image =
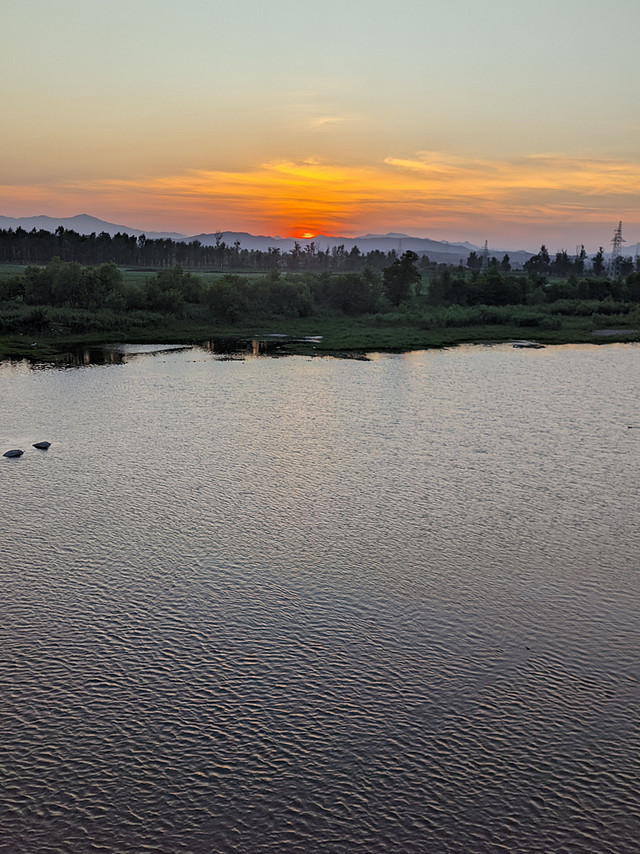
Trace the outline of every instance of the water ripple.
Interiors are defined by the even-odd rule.
[[[187,351],[89,371],[46,373],[0,368],[9,445],[26,445],[30,432],[55,438],[49,451],[0,468],[4,526],[0,565],[1,782],[0,851],[15,854],[110,852],[421,852],[628,854],[638,851],[640,740],[638,467],[640,446],[623,430],[640,392],[639,347],[513,352],[504,347],[375,359],[365,364],[326,360],[245,361],[241,373],[205,356],[196,362]]]

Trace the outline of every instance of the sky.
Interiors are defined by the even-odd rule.
[[[637,48],[640,12],[637,0],[235,0],[0,0],[0,109],[0,215],[64,217],[82,213],[138,228],[191,234],[230,230],[307,239],[319,233],[346,236],[393,232],[508,249],[539,249],[608,248],[619,220],[628,243],[640,242],[640,52]]]

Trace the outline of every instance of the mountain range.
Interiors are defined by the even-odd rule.
[[[317,250],[331,249],[341,246],[348,252],[355,246],[363,253],[377,250],[387,253],[394,250],[399,254],[410,249],[420,255],[427,254],[432,261],[451,263],[464,262],[473,250],[480,254],[484,249],[468,242],[454,243],[410,236],[402,233],[370,234],[354,237],[337,237],[320,235],[307,239],[284,238],[276,236],[253,235],[249,233],[228,231],[187,235],[175,232],[162,232],[146,231],[128,226],[111,223],[86,214],[67,217],[36,216],[19,218],[0,216],[0,229],[16,229],[20,227],[29,232],[33,229],[53,232],[60,226],[84,235],[105,232],[112,236],[118,233],[124,233],[137,237],[143,234],[150,239],[168,239],[187,242],[198,240],[204,245],[215,245],[217,240],[222,240],[229,246],[239,241],[241,249],[267,251],[268,248],[278,248],[284,253],[292,250],[296,242],[303,247],[313,241]],[[523,250],[513,251],[489,248],[489,255],[501,258],[507,251],[513,264],[522,264],[532,254]]]
[[[87,214],[82,214],[69,217],[52,217],[43,215],[31,217],[14,218],[0,215],[0,229],[15,229],[20,227],[28,231],[33,229],[54,232],[59,226],[82,235],[105,232],[113,236],[117,233],[125,233],[136,237],[144,234],[150,238],[157,238],[177,240],[184,240],[186,236],[175,232],[149,232],[123,225],[107,222]]]

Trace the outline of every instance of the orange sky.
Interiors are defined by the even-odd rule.
[[[640,6],[636,0],[613,0],[605,9],[576,0],[539,0],[536,7],[493,0],[436,0],[429,4],[399,0],[392,16],[383,0],[314,3],[277,0],[267,8],[256,0],[239,0],[227,10],[201,0],[187,0],[179,7],[165,0],[102,3],[97,0],[24,0],[13,3],[0,31],[0,68],[5,84],[0,95],[5,121],[0,141],[0,214],[16,216],[89,214],[134,227],[194,234],[219,230],[302,236],[320,233],[349,236],[388,231],[509,248],[573,248],[582,241],[590,250],[607,243],[619,219],[630,242],[640,241],[640,115],[635,88],[640,70],[635,42]]]
[[[396,231],[454,237],[509,231],[517,222],[522,232],[561,227],[564,220],[577,212],[585,229],[600,229],[612,206],[623,221],[636,222],[640,195],[640,163],[545,155],[500,160],[473,160],[441,152],[423,152],[410,159],[389,157],[375,166],[331,165],[317,161],[265,163],[245,171],[191,170],[182,173],[141,178],[110,178],[61,182],[56,185],[15,185],[1,188],[11,210],[55,205],[61,216],[89,210],[97,201],[102,217],[132,224],[152,221],[154,229],[174,229],[176,221],[186,233],[221,230],[240,230],[284,236],[345,235],[384,230],[392,222]]]

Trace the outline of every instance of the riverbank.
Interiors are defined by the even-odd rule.
[[[225,339],[279,341],[279,351],[292,354],[334,355],[373,352],[402,352],[447,347],[468,343],[498,343],[526,340],[549,344],[640,342],[640,329],[611,328],[595,329],[582,318],[569,318],[560,329],[542,329],[536,326],[499,325],[493,324],[423,329],[405,322],[386,322],[380,317],[358,318],[320,318],[316,317],[250,325],[227,326],[182,322],[172,322],[145,328],[124,326],[115,330],[68,334],[30,335],[22,334],[0,337],[0,359],[25,359],[35,362],[55,361],[82,347],[93,347],[121,342],[133,343],[200,344],[206,341]]]
[[[292,353],[353,354],[376,351],[403,352],[473,343],[529,339],[545,344],[591,343],[640,340],[640,273],[615,282],[591,277],[577,281],[540,279],[496,272],[475,275],[463,270],[440,270],[420,281],[403,302],[386,295],[380,274],[332,273],[271,274],[258,276],[216,275],[211,280],[176,267],[154,272],[120,270],[113,264],[85,267],[55,259],[42,268],[30,267],[22,272],[0,270],[0,358],[52,361],[77,348],[122,342],[137,343],[195,344],[214,339],[278,340],[280,351]]]

